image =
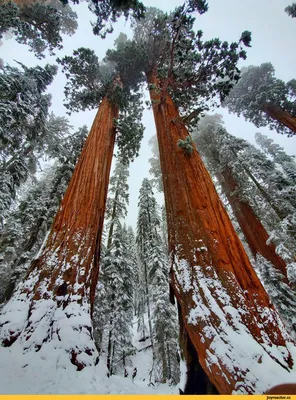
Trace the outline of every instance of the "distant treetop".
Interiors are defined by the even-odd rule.
[[[295,3],[291,4],[292,5],[286,7],[285,10],[286,13],[293,18],[296,18],[296,3]]]

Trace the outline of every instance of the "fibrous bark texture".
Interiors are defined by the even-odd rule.
[[[0,316],[0,337],[3,344],[8,346],[17,340],[22,343],[25,350],[32,348],[38,351],[48,343],[55,347],[64,348],[69,355],[72,363],[79,369],[94,362],[96,353],[92,338],[91,309],[94,301],[95,289],[98,278],[100,247],[107,192],[115,139],[114,118],[118,117],[118,107],[113,105],[106,96],[102,102],[62,202],[51,229],[46,245],[38,258],[33,261],[25,280],[18,288],[11,300],[5,305]]]
[[[285,375],[293,367],[292,341],[286,332],[264,289],[250,263],[210,178],[194,145],[192,154],[177,146],[178,139],[186,140],[188,133],[170,96],[159,88],[156,71],[147,74],[157,132],[164,189],[169,237],[169,248],[171,256],[171,283],[177,300],[188,337],[195,349],[201,366],[213,384],[221,394],[239,393],[261,393],[277,379]],[[270,375],[266,381],[266,369]]]

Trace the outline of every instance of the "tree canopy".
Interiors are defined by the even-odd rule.
[[[73,35],[77,28],[77,14],[73,11],[69,5],[63,5],[59,0],[24,2],[25,3],[4,0],[0,0],[0,39],[7,32],[12,33],[18,43],[29,45],[30,48],[38,58],[45,58],[44,52],[47,48],[51,54],[54,54],[54,49],[62,49],[62,34]]]
[[[133,21],[134,35],[133,41],[122,42],[119,49],[106,52],[109,61],[118,63],[119,68],[124,68],[125,63],[133,63],[135,68],[141,68],[146,74],[156,69],[163,88],[167,89],[187,123],[194,122],[202,111],[209,108],[209,104],[216,104],[223,100],[239,77],[239,70],[236,65],[240,58],[246,59],[245,46],[250,46],[251,37],[250,32],[243,32],[239,41],[230,44],[217,38],[207,41],[202,41],[203,31],[194,32],[193,25],[195,18],[190,14],[194,11],[205,12],[207,8],[203,2],[190,2],[184,4],[168,14],[154,8],[149,8],[146,13],[145,20]],[[137,59],[142,61],[137,63]]]
[[[65,117],[56,117],[48,112],[51,104],[51,96],[45,92],[52,81],[57,71],[56,67],[48,64],[43,68],[39,66],[29,68],[20,63],[21,69],[7,65],[2,66],[0,73],[0,86],[1,90],[0,101],[0,169],[1,173],[0,184],[0,206],[1,218],[10,205],[16,194],[16,189],[27,179],[29,174],[35,173],[39,157],[45,154],[54,157],[58,152],[61,137],[69,131],[69,125]]]
[[[100,102],[104,96],[108,96],[111,101],[119,106],[120,113],[116,123],[117,133],[116,140],[119,150],[120,157],[125,158],[125,161],[130,160],[137,155],[139,150],[144,128],[141,122],[141,118],[143,109],[141,101],[141,96],[137,91],[143,80],[143,78],[139,72],[133,70],[132,65],[128,68],[120,69],[116,63],[104,60],[100,63],[94,51],[86,48],[79,48],[73,52],[73,56],[66,56],[62,59],[57,60],[66,76],[67,80],[64,93],[67,101],[65,105],[70,112],[75,111],[97,108]]]
[[[296,134],[279,120],[272,117],[269,112],[272,107],[286,112],[295,118],[296,116],[296,80],[293,79],[286,83],[275,77],[275,69],[271,63],[265,63],[258,66],[250,66],[242,69],[242,76],[238,83],[234,86],[229,95],[223,103],[231,113],[244,116],[246,120],[254,123],[256,127],[262,127],[267,126],[275,130],[279,133],[290,135]]]
[[[285,10],[286,13],[293,18],[296,18],[296,3],[292,3],[291,5],[286,7]]]

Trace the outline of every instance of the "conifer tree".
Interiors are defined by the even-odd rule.
[[[136,239],[140,264],[140,288],[145,294],[144,300],[146,307],[142,309],[139,318],[143,320],[143,313],[147,306],[149,333],[151,342],[153,359],[150,374],[150,381],[153,380],[163,382],[170,380],[176,382],[176,375],[178,375],[178,366],[176,362],[177,347],[176,338],[177,334],[176,323],[176,314],[174,308],[169,304],[168,267],[168,260],[165,255],[163,248],[163,243],[160,234],[160,217],[157,211],[157,206],[149,180],[145,178],[140,189],[139,200],[139,206],[137,226],[137,235]]]
[[[10,346],[17,340],[22,343],[24,337],[28,338],[24,349],[39,351],[43,348],[52,349],[57,338],[62,350],[79,371],[87,365],[93,365],[97,360],[97,351],[94,344],[91,318],[99,270],[100,247],[107,191],[116,130],[120,133],[117,140],[119,151],[131,157],[135,156],[139,147],[139,140],[125,142],[133,136],[129,129],[140,139],[142,135],[142,125],[138,122],[141,117],[141,108],[138,95],[131,92],[139,85],[140,76],[136,74],[130,76],[126,70],[119,75],[119,71],[107,65],[100,65],[97,58],[91,50],[80,49],[72,56],[59,60],[69,79],[65,90],[68,101],[68,107],[73,110],[97,105],[101,101],[98,112],[75,169],[60,207],[57,213],[45,246],[39,258],[32,263],[24,280],[12,298],[1,311],[0,320],[0,337],[3,345]],[[17,313],[11,313],[15,303],[22,305]],[[62,328],[65,321],[71,326],[71,332]],[[43,319],[42,332],[37,322]],[[115,121],[119,115],[119,120],[115,127]],[[68,341],[69,333],[73,340]],[[21,313],[27,316],[20,318]],[[131,85],[126,85],[127,80]],[[54,325],[54,331],[50,328]]]
[[[277,144],[271,139],[266,136],[261,134],[258,131],[255,135],[256,142],[260,147],[265,154],[272,157],[273,161],[281,167],[286,179],[289,179],[291,185],[295,185],[296,181],[296,166],[295,157],[288,155],[281,146]]]
[[[178,349],[177,338],[177,317],[175,308],[169,303],[168,266],[168,258],[164,255],[162,241],[160,236],[156,230],[151,241],[151,249],[148,262],[149,280],[151,288],[153,309],[152,314],[153,328],[152,332],[154,340],[156,360],[155,364],[155,376],[157,381],[166,382],[167,380],[176,383],[178,382],[179,368],[177,361],[177,353]]]
[[[129,174],[129,165],[124,163],[122,159],[118,159],[115,165],[114,172],[110,179],[109,184],[110,185],[105,217],[107,218],[108,222],[106,226],[108,231],[107,248],[111,247],[114,226],[119,220],[123,220],[127,213],[127,207],[129,203],[129,195],[128,191],[129,187],[127,181]]]
[[[149,144],[151,148],[152,153],[152,157],[149,159],[150,165],[151,167],[149,171],[152,176],[153,177],[151,181],[154,186],[155,186],[157,190],[163,192],[163,188],[161,170],[160,162],[158,145],[157,140],[157,136],[155,135],[149,140]]]
[[[57,118],[53,115],[47,115],[50,104],[51,96],[44,93],[51,83],[57,71],[56,67],[48,64],[43,68],[39,67],[29,68],[21,64],[22,69],[5,65],[0,70],[0,86],[1,90],[0,101],[0,172],[0,218],[3,224],[3,219],[12,202],[15,198],[18,187],[27,180],[28,176],[36,171],[37,160],[45,153],[52,157],[54,151],[57,147],[61,137],[69,132],[69,126],[66,119],[62,117]]]
[[[103,261],[104,277],[104,282],[108,298],[110,299],[110,308],[108,318],[108,333],[107,366],[110,375],[114,374],[122,365],[125,374],[126,360],[133,350],[131,334],[130,330],[133,314],[133,271],[132,267],[129,263],[127,245],[127,232],[121,225],[120,221],[116,222],[111,245],[107,250]]]
[[[62,34],[73,35],[77,28],[77,15],[70,6],[68,0],[1,0],[0,5],[0,40],[8,31],[13,34],[16,40],[20,43],[29,45],[31,49],[38,58],[45,57],[44,52],[47,48],[52,56],[54,53],[55,49],[62,49]],[[120,16],[124,16],[127,19],[130,15],[136,19],[144,18],[145,12],[145,7],[139,0],[106,0],[102,1],[88,0],[89,10],[96,16],[97,21],[92,24],[94,34],[104,38],[113,31],[113,25]],[[78,4],[80,0],[72,0],[71,3]]]
[[[250,66],[243,69],[241,78],[231,91],[229,95],[225,100],[223,104],[228,108],[229,112],[237,114],[238,116],[243,115],[245,119],[255,124],[256,127],[262,127],[266,126],[277,131],[278,133],[285,134],[289,136],[295,135],[296,131],[296,108],[295,104],[296,92],[296,80],[293,79],[286,83],[275,77],[275,69],[271,63],[265,63],[258,66]]]
[[[134,232],[131,226],[128,226],[127,231],[127,247],[128,259],[130,264],[133,271],[133,280],[135,289],[133,293],[133,303],[134,315],[138,314],[137,313],[138,303],[138,292],[137,288],[139,283],[138,276],[138,262],[136,248],[136,241]]]
[[[63,5],[61,1],[57,0],[40,0],[36,1],[32,0],[1,0],[0,5],[0,39],[9,31],[15,37],[16,41],[22,44],[26,44],[30,46],[30,50],[39,58],[45,58],[44,52],[47,48],[52,56],[54,49],[62,49],[62,34],[73,35],[77,28],[77,14],[73,11],[69,5]]]
[[[291,5],[286,7],[285,10],[286,13],[293,18],[295,18],[296,16],[296,3],[292,3]]]
[[[144,325],[144,313],[147,306],[149,334],[152,348],[152,367],[150,373],[150,382],[152,379],[152,375],[154,371],[156,359],[156,351],[154,345],[154,340],[152,324],[151,294],[149,290],[149,263],[151,247],[151,242],[155,234],[156,226],[159,225],[159,219],[156,213],[156,201],[153,195],[152,189],[148,179],[145,178],[142,183],[139,194],[137,229],[136,241],[139,260],[141,264],[140,285],[143,291],[142,296],[142,308],[140,318],[142,320],[140,325]]]
[[[146,8],[139,0],[106,0],[102,1],[92,0],[88,0],[89,8],[97,17],[97,21],[94,23],[92,23],[93,29],[93,33],[100,36],[101,38],[105,38],[108,33],[113,33],[113,25],[119,17],[124,16],[126,20],[130,16],[136,19],[140,19],[144,17]],[[71,0],[72,4],[79,4],[80,0]],[[69,0],[60,0],[64,4],[68,4]]]
[[[134,263],[135,257],[132,239],[132,234],[122,225],[127,212],[128,198],[128,186],[127,181],[129,174],[128,170],[129,166],[120,159],[117,159],[113,175],[110,180],[110,186],[106,212],[106,223],[105,225],[107,233],[106,248],[101,259],[101,265],[100,280],[95,305],[95,314],[94,323],[97,339],[97,346],[101,351],[106,350],[107,366],[110,375],[121,370],[125,374],[127,358],[133,351],[130,329],[133,315],[133,287],[135,268]],[[102,349],[104,346],[104,335],[107,349]]]
[[[59,204],[69,182],[77,160],[82,149],[83,143],[87,135],[87,128],[84,126],[69,136],[65,137],[57,147],[55,154],[55,164],[49,170],[44,172],[41,179],[32,182],[27,191],[26,195],[22,197],[15,210],[9,213],[4,226],[0,234],[0,252],[2,261],[0,285],[1,289],[0,302],[10,298],[17,282],[23,277],[28,265],[40,248],[49,230],[54,216],[58,208]],[[3,282],[5,277],[6,284]]]
[[[244,32],[239,42],[230,45],[217,39],[205,42],[201,40],[202,32],[195,34],[192,30],[193,18],[188,14],[195,8],[191,1],[180,7],[169,17],[159,13],[135,28],[136,45],[147,50],[144,68],[149,86],[151,100],[156,124],[159,146],[168,224],[171,271],[171,285],[177,300],[181,326],[181,347],[187,363],[187,382],[184,393],[209,393],[213,384],[222,393],[230,393],[240,385],[241,392],[252,393],[259,388],[246,378],[246,366],[241,364],[241,357],[238,353],[238,343],[230,341],[227,351],[232,361],[231,367],[222,362],[225,356],[224,345],[220,343],[221,335],[214,333],[222,324],[225,336],[234,324],[252,343],[258,351],[258,343],[267,343],[259,350],[260,358],[268,354],[271,348],[280,344],[284,346],[291,340],[281,328],[279,317],[270,304],[268,296],[255,273],[220,201],[209,176],[200,159],[194,145],[189,143],[192,148],[188,153],[178,146],[178,141],[188,141],[188,132],[184,125],[194,121],[209,106],[208,99],[223,100],[239,76],[236,65],[239,59],[247,57],[242,44],[250,45],[250,32]],[[216,315],[204,296],[205,290],[210,303],[220,304],[221,294],[216,298],[217,292],[225,294],[227,301],[235,309],[240,308],[249,310],[247,314]],[[292,368],[293,361],[289,364],[290,356],[284,361],[281,356],[276,361],[269,359],[274,368],[279,364]],[[120,53],[108,55],[120,65],[120,57],[124,60],[122,48]],[[214,348],[215,364],[206,355],[209,350],[213,351],[213,340],[216,344]],[[241,378],[233,380],[233,368],[240,371]],[[262,307],[268,314],[268,324],[262,320]],[[257,327],[261,320],[266,332],[258,332]],[[207,335],[208,329],[213,329],[211,336]],[[213,285],[217,290],[211,292]],[[197,381],[204,383],[196,386]],[[204,305],[203,312],[200,303]]]
[[[292,333],[295,328],[294,310],[296,306],[296,296],[288,277],[286,262],[276,253],[276,248],[270,239],[269,234],[261,220],[266,223],[266,217],[268,204],[264,203],[264,198],[260,198],[260,194],[246,173],[244,168],[246,164],[248,170],[260,177],[258,170],[268,167],[266,172],[271,176],[275,168],[263,154],[259,154],[250,144],[229,134],[222,125],[222,121],[218,115],[206,116],[200,121],[198,130],[194,136],[198,149],[205,158],[207,166],[212,174],[216,176],[239,224],[254,258],[263,282],[272,301],[279,311],[288,328]],[[262,210],[259,218],[257,210],[261,208]],[[264,209],[265,218],[260,219]],[[257,160],[253,157],[257,156]]]

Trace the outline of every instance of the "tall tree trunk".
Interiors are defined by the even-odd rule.
[[[163,340],[161,344],[161,351],[160,349],[161,354],[162,370],[161,384],[162,383],[166,383],[166,382],[168,378],[168,365],[166,357],[166,350],[165,341]]]
[[[112,349],[112,345],[113,341],[112,336],[114,316],[114,309],[115,293],[115,289],[112,285],[111,289],[112,289],[111,299],[110,312],[109,328],[108,341],[107,356],[107,360],[106,365],[109,372],[109,374],[108,376],[112,375],[112,353],[111,355]]]
[[[145,286],[145,294],[147,307],[148,321],[149,331],[151,344],[152,350],[152,356],[153,358],[152,363],[152,367],[150,373],[150,383],[152,379],[152,374],[154,370],[155,362],[156,359],[154,341],[153,336],[152,321],[151,314],[151,310],[149,294],[148,275],[147,266],[145,261],[144,264]]]
[[[168,378],[170,381],[172,378],[172,373],[171,360],[170,349],[169,342],[170,341],[166,340],[166,345],[167,361]]]
[[[19,342],[24,344],[25,349],[32,348],[38,351],[45,343],[48,348],[53,339],[57,340],[70,356],[72,363],[80,370],[86,365],[95,363],[97,353],[93,342],[91,316],[99,270],[100,247],[107,192],[115,139],[114,118],[118,117],[118,107],[113,105],[106,96],[102,102],[62,202],[53,224],[46,245],[39,258],[32,263],[25,280],[18,288],[15,294],[3,309],[0,318],[0,336],[2,344],[9,346],[19,338]],[[66,320],[68,329],[63,328]],[[18,312],[14,312],[17,303]]]
[[[107,355],[107,360],[106,364],[108,371],[108,377],[112,376],[111,375],[111,366],[112,348],[112,323],[111,321],[111,326],[109,330],[108,340]]]
[[[192,155],[187,155],[177,144],[179,139],[186,140],[188,133],[170,96],[160,89],[156,71],[147,74],[157,132],[166,206],[171,262],[170,278],[190,345],[195,348],[199,363],[213,384],[221,394],[262,392],[269,385],[266,381],[266,368],[268,368],[270,385],[280,375],[293,367],[293,358],[286,345],[291,339],[285,331],[280,328],[281,322],[249,261],[241,243],[219,198],[212,181],[194,145]],[[281,345],[285,352],[281,355],[275,352],[276,347]]]
[[[222,172],[217,174],[218,180],[226,196],[245,237],[253,256],[256,258],[257,254],[261,254],[266,260],[270,261],[273,266],[283,275],[283,281],[289,285],[289,282],[287,276],[286,264],[276,252],[275,247],[273,243],[267,244],[267,240],[269,239],[269,235],[251,207],[247,202],[241,200],[239,195],[235,192],[238,187],[236,180],[230,168],[226,167]]]
[[[290,113],[280,108],[270,104],[265,104],[262,108],[265,113],[270,117],[273,119],[278,121],[290,129],[295,135],[296,133],[296,116],[291,115]]]
[[[111,375],[115,374],[114,373],[114,363],[115,347],[115,342],[113,342],[113,349],[112,354],[111,369]]]
[[[184,323],[184,319],[182,315],[180,304],[178,304],[179,332],[181,354],[182,358],[186,363],[186,382],[184,387],[180,389],[180,394],[188,395],[192,395],[211,394],[219,394],[214,384],[212,384],[208,376],[200,364],[198,354],[189,336]]]

